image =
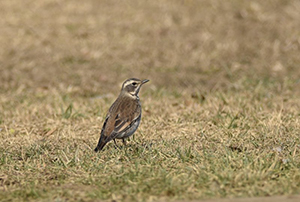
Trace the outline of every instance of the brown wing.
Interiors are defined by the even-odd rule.
[[[124,96],[121,101],[116,101],[111,107],[109,111],[110,116],[108,117],[106,125],[104,132],[105,136],[109,137],[108,141],[115,138],[117,135],[127,129],[134,120],[138,118],[141,112],[141,108],[138,102],[130,97]]]

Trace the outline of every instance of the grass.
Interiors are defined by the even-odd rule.
[[[91,201],[98,200],[135,201],[208,199],[287,195],[300,194],[300,116],[299,21],[299,1],[250,1],[244,2],[233,0],[228,2],[214,1],[99,1],[91,0],[82,2],[66,1],[62,2],[47,0],[42,2],[30,1],[18,3],[6,0],[0,3],[1,30],[0,41],[0,158],[0,201]],[[108,144],[103,152],[94,153],[93,149],[96,145],[106,112],[119,93],[121,82],[130,77],[146,78],[151,80],[141,91],[140,96],[143,107],[143,115],[141,125],[126,147],[117,150],[113,144]]]

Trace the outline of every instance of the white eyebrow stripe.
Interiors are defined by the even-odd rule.
[[[133,83],[134,82],[139,82],[134,80],[128,80],[130,81],[126,81],[124,84],[124,88],[125,87]]]

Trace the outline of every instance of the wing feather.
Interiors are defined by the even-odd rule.
[[[107,119],[107,122],[103,132],[107,138],[106,141],[109,141],[116,138],[118,134],[119,134],[127,130],[135,120],[139,118],[141,113],[141,108],[139,102],[137,102],[130,97],[125,96],[121,98],[124,100],[116,100],[113,104],[109,110],[109,114],[110,114]]]

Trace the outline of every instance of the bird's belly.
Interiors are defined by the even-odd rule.
[[[132,125],[132,126],[122,133],[120,134],[115,138],[120,139],[126,138],[132,135],[137,129],[139,125],[140,121],[140,119],[138,120],[133,124]]]

